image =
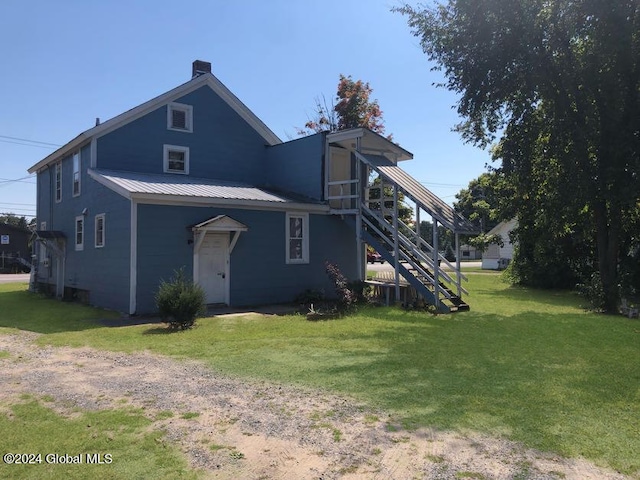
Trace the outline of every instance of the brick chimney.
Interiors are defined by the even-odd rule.
[[[211,73],[211,63],[205,61],[197,60],[192,63],[192,78],[199,76],[206,73]]]

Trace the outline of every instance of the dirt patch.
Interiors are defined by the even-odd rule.
[[[196,362],[183,362],[151,354],[123,354],[87,349],[35,347],[32,342],[39,334],[23,332],[10,335],[0,335],[0,351],[9,351],[9,356],[0,359],[0,406],[16,401],[22,393],[53,397],[46,405],[68,414],[73,408],[92,409],[120,408],[124,405],[141,406],[154,421],[153,427],[164,431],[168,440],[179,445],[194,468],[201,470],[206,478],[233,479],[405,479],[418,478],[441,479],[477,478],[494,479],[625,479],[622,475],[598,468],[583,460],[568,459],[527,449],[516,443],[480,435],[463,435],[426,429],[410,432],[399,429],[390,414],[374,410],[351,399],[316,391],[263,382],[250,382],[220,375]]]

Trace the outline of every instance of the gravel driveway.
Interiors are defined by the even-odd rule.
[[[201,470],[206,478],[235,479],[448,479],[471,478],[502,479],[624,479],[622,475],[599,469],[583,460],[569,460],[527,449],[515,443],[479,435],[466,435],[422,429],[411,433],[395,427],[394,418],[385,412],[375,411],[349,398],[264,382],[250,382],[220,375],[196,362],[184,362],[150,354],[121,354],[88,349],[35,347],[32,342],[39,335],[31,332],[0,336],[0,349],[9,352],[0,362],[0,404],[16,401],[22,393],[52,396],[55,402],[46,404],[64,412],[74,407],[85,409],[121,408],[124,403],[145,408],[151,418],[159,411],[171,411],[175,416],[154,422],[154,427],[165,431],[168,439],[180,446],[192,467]],[[187,419],[180,418],[185,412],[198,412],[198,417]],[[212,451],[205,443],[229,447]]]

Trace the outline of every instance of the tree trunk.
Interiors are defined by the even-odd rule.
[[[611,212],[608,219],[607,209],[603,202],[598,202],[594,210],[599,272],[604,292],[604,304],[605,312],[611,314],[617,313],[619,296],[618,285],[619,228],[620,223],[619,220],[620,216],[615,213]]]

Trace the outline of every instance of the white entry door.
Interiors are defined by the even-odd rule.
[[[198,284],[204,289],[206,296],[206,303],[228,303],[227,293],[228,291],[229,271],[228,267],[229,261],[229,233],[207,233],[198,252]]]

